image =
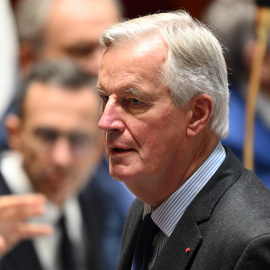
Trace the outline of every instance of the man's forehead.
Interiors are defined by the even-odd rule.
[[[163,71],[163,67],[167,60],[168,52],[167,46],[165,46],[163,40],[159,38],[152,39],[150,38],[134,44],[132,42],[122,46],[115,46],[111,45],[106,51],[103,56],[100,68],[98,84],[99,89],[106,88],[107,90],[108,85],[116,84],[120,84],[125,81],[132,81],[132,77],[136,80],[138,78],[145,80],[150,79],[152,80],[154,76],[157,82],[161,78]]]
[[[85,19],[89,19],[95,21],[103,21],[103,22],[112,20],[114,17],[115,22],[119,20],[120,14],[114,1],[112,0],[59,0],[54,2],[50,11],[50,15],[59,21],[60,21],[65,17],[69,22],[75,19],[79,21]],[[76,12],[73,11],[76,10]]]
[[[22,108],[25,112],[33,108],[40,107],[44,108],[49,107],[61,107],[72,110],[76,110],[76,108],[88,108],[89,112],[95,109],[98,111],[99,104],[99,100],[95,91],[90,85],[88,85],[77,87],[73,87],[63,86],[52,83],[46,83],[35,81],[30,83],[26,91],[23,102],[23,108]],[[75,103],[68,102],[73,100]]]

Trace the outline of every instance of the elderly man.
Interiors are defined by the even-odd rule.
[[[45,237],[35,237],[31,240],[20,241],[8,254],[2,258],[0,265],[6,270],[32,269],[39,270],[74,270],[81,269],[114,270],[120,253],[120,241],[122,229],[114,219],[119,219],[117,210],[105,190],[101,189],[98,183],[108,177],[103,170],[99,175],[95,173],[104,150],[103,146],[102,133],[98,127],[98,122],[100,114],[100,102],[92,84],[96,85],[96,80],[80,70],[74,63],[67,60],[58,62],[51,61],[38,64],[28,76],[18,102],[18,115],[9,115],[6,121],[9,134],[9,140],[12,151],[2,153],[0,167],[1,174],[0,181],[0,195],[10,196],[14,194],[20,195],[38,193],[47,198],[44,214],[29,221],[33,224],[47,224],[54,228],[54,232]],[[27,237],[21,232],[14,231],[22,238]],[[38,206],[33,211],[41,213]],[[15,219],[11,225],[17,225]],[[41,235],[42,228],[38,228]]]
[[[172,13],[164,13],[147,16],[117,24],[106,30],[100,39],[107,48],[102,60],[98,84],[98,92],[103,102],[99,127],[105,131],[105,143],[112,176],[125,184],[138,198],[132,206],[128,215],[123,234],[122,251],[118,270],[135,269],[169,270],[190,269],[270,269],[270,192],[253,173],[246,170],[228,148],[224,148],[219,141],[228,134],[228,104],[229,96],[226,67],[220,44],[210,31],[183,11]]]

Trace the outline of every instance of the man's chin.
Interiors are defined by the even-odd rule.
[[[69,177],[68,177],[65,175],[51,175],[46,181],[46,185],[48,190],[50,190],[50,192],[55,193],[63,192],[65,191],[67,186],[70,181]]]
[[[110,168],[110,174],[112,178],[118,181],[124,182],[125,183],[134,180],[135,177],[137,176],[134,170],[134,169],[131,168],[131,166],[115,165],[111,165]]]
[[[49,201],[59,206],[60,207],[62,207],[64,204],[67,198],[67,194],[65,194],[62,192],[58,192],[56,193],[57,192],[49,194],[48,195],[47,197]]]

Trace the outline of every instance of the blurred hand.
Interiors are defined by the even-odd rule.
[[[45,197],[41,195],[26,195],[22,196],[16,195],[9,195],[7,196],[1,196],[0,199],[0,259],[4,255],[14,246],[20,241],[24,239],[32,238],[36,236],[40,236],[47,235],[53,232],[53,228],[49,225],[45,225],[33,224],[27,223],[27,219],[35,216],[42,215],[44,212]]]

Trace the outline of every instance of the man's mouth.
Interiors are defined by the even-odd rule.
[[[110,148],[111,153],[114,154],[118,154],[127,153],[135,150],[131,148],[128,149],[116,147],[111,147],[113,148]]]
[[[113,148],[113,151],[118,152],[123,152],[130,151],[133,149],[129,149],[117,148]]]

